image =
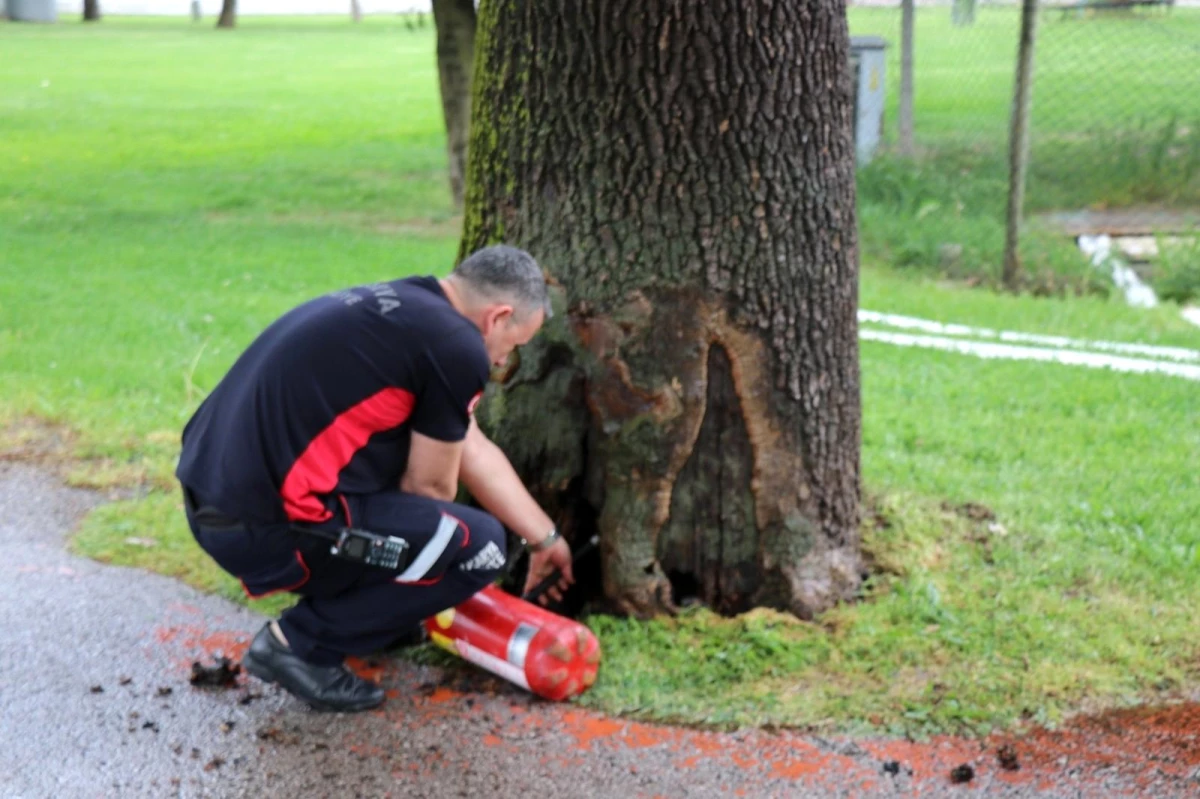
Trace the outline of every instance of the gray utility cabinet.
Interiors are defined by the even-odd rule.
[[[53,23],[57,22],[57,0],[5,0],[4,6],[7,17],[11,20],[19,21]]]
[[[874,36],[851,36],[851,67],[853,87],[853,114],[855,147],[858,164],[864,164],[870,161],[879,146],[882,135],[886,69],[885,58],[886,42],[883,38]]]

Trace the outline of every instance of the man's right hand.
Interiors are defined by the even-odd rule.
[[[572,569],[572,556],[570,548],[565,539],[560,537],[546,550],[531,553],[528,574],[522,595],[526,595],[538,584],[557,570],[561,573],[560,579],[536,600],[544,606],[550,598],[557,602],[562,601],[562,595],[574,581]]]

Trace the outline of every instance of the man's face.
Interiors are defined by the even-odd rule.
[[[544,313],[541,309],[522,317],[515,317],[512,306],[494,306],[486,313],[483,334],[484,342],[493,366],[504,366],[515,349],[528,343],[539,332],[544,320]]]

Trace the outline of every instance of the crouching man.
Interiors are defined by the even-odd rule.
[[[528,252],[499,245],[473,253],[446,278],[408,278],[341,291],[312,300],[282,315],[250,345],[185,426],[178,469],[188,523],[199,545],[254,598],[285,591],[300,595],[298,603],[261,629],[242,661],[249,674],[279,685],[320,711],[361,711],[383,703],[384,690],[345,668],[344,657],[375,652],[413,631],[422,620],[466,599],[497,578],[506,560],[506,525],[532,549],[528,587],[560,568],[559,590],[571,582],[571,551],[525,488],[502,452],[479,429],[471,416],[494,366],[535,336],[550,310],[543,273]],[[453,503],[460,480],[486,512]]]

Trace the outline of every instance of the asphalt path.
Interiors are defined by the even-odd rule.
[[[1200,794],[1200,774],[1188,759],[1200,744],[1174,741],[1171,757],[1143,765],[1067,747],[1047,758],[1019,738],[1011,741],[1023,767],[1012,772],[997,765],[998,740],[942,738],[920,743],[879,739],[822,738],[756,730],[727,733],[685,729],[611,718],[571,705],[539,701],[502,682],[483,678],[451,684],[440,670],[385,658],[355,666],[385,684],[390,700],[379,710],[357,715],[317,714],[276,688],[241,675],[233,688],[195,688],[188,681],[193,661],[211,665],[222,655],[237,659],[265,619],[235,604],[197,592],[169,578],[82,559],[66,552],[65,539],[78,520],[101,501],[95,494],[65,487],[48,473],[20,463],[0,464],[0,797],[503,797],[952,796],[1187,796]],[[959,765],[972,765],[971,781],[954,785],[949,773]]]

